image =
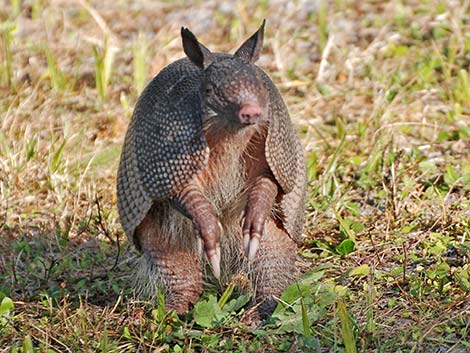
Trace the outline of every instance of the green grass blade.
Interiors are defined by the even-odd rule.
[[[95,76],[96,88],[98,92],[99,97],[103,100],[104,100],[106,94],[105,87],[104,63],[104,56],[102,51],[99,47],[95,46],[93,48],[93,52],[95,60]]]
[[[66,85],[66,80],[65,76],[58,66],[57,61],[49,47],[45,47],[44,51],[46,58],[48,67],[48,71],[52,86],[55,91],[58,92],[62,91]]]
[[[302,322],[304,334],[306,337],[310,337],[312,333],[311,332],[311,325],[310,321],[308,317],[307,308],[304,298],[300,298],[301,306]]]
[[[16,28],[16,23],[6,21],[1,26],[2,43],[3,51],[3,67],[1,73],[1,82],[10,87],[13,83],[13,61],[11,49],[11,45],[13,40],[13,33]]]
[[[234,284],[232,283],[230,283],[220,298],[218,302],[218,305],[221,310],[225,305],[232,294],[234,289]]]
[[[353,328],[346,305],[343,298],[339,298],[337,303],[338,309],[338,313],[340,318],[341,324],[341,331],[345,348],[347,353],[357,353],[357,351]]]
[[[147,47],[148,45],[142,33],[140,33],[137,40],[134,44],[133,49],[133,72],[134,84],[136,88],[137,93],[139,94],[143,91],[146,79],[146,65]]]

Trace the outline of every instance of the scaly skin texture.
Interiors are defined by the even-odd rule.
[[[139,98],[126,136],[119,167],[117,188],[119,213],[125,232],[143,254],[137,288],[147,296],[155,296],[158,290],[165,291],[167,308],[183,313],[189,310],[202,292],[204,280],[223,287],[234,277],[246,274],[251,281],[254,306],[259,304],[258,317],[265,318],[271,313],[280,294],[295,276],[295,252],[302,230],[306,177],[302,149],[281,96],[268,76],[254,64],[259,57],[263,39],[263,26],[239,48],[234,55],[214,53],[200,44],[190,30],[182,29],[183,47],[187,57],[171,64],[152,80]]]

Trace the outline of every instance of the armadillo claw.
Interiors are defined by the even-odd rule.
[[[220,279],[221,271],[221,254],[220,239],[223,232],[223,227],[219,220],[216,227],[210,227],[213,229],[205,229],[201,232],[201,236],[203,240],[205,252],[208,259],[211,265],[214,276],[218,279]],[[211,226],[214,224],[210,223]]]
[[[250,241],[250,235],[249,231],[243,233],[243,247],[245,255],[248,257]]]
[[[220,267],[221,257],[221,253],[220,244],[217,244],[215,251],[211,252],[212,253],[207,255],[211,264],[213,273],[216,279],[220,280],[221,271]]]
[[[260,240],[260,235],[255,233],[251,239],[250,241],[248,253],[248,258],[249,262],[251,262],[255,259],[256,253],[258,249]]]

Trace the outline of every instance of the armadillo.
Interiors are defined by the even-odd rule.
[[[138,100],[124,141],[117,178],[117,197],[120,220],[126,234],[142,253],[139,288],[144,292],[155,293],[162,289],[166,296],[166,308],[181,314],[190,310],[202,292],[205,282],[227,283],[234,275],[245,273],[252,283],[254,304],[262,317],[266,317],[274,310],[277,298],[296,275],[295,261],[297,246],[301,239],[306,188],[306,173],[302,146],[291,122],[287,108],[278,90],[265,72],[254,64],[259,58],[263,42],[265,21],[261,27],[232,54],[210,52],[187,28],[181,28],[183,50],[186,56],[165,67],[145,88]]]

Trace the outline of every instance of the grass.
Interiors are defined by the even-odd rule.
[[[189,18],[187,3],[99,3],[72,2],[54,6],[43,1],[11,1],[0,10],[1,47],[0,90],[0,352],[194,352],[458,352],[470,351],[470,23],[468,2],[427,1],[336,1],[310,2],[240,2],[236,5],[196,2]],[[299,249],[298,266],[305,275],[285,291],[271,320],[256,330],[243,324],[248,297],[240,294],[234,282],[222,294],[207,290],[192,312],[182,318],[162,310],[163,297],[156,304],[137,301],[132,291],[132,276],[138,255],[126,240],[118,223],[115,196],[115,178],[121,145],[132,109],[145,82],[182,54],[178,28],[188,25],[212,50],[231,51],[257,28],[262,18],[268,19],[264,51],[259,63],[273,77],[289,107],[304,144],[309,177],[304,246]]]
[[[105,37],[102,47],[94,46],[93,51],[95,62],[95,71],[96,89],[102,101],[106,98],[106,97],[110,79],[111,77],[112,69],[114,58],[114,48],[110,48],[108,45],[108,39],[109,38]]]
[[[2,35],[3,58],[2,73],[2,83],[4,83],[8,86],[12,85],[13,78],[12,65],[12,58],[11,49],[12,33],[16,27],[10,22],[6,21],[1,25]]]

